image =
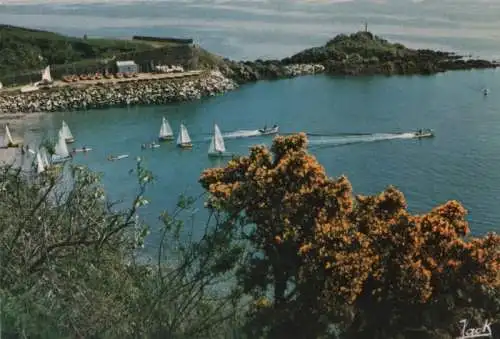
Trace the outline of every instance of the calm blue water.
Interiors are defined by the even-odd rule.
[[[117,199],[130,197],[136,187],[135,176],[128,173],[135,165],[135,156],[141,156],[157,178],[146,195],[152,202],[141,214],[150,224],[157,225],[157,217],[163,209],[171,209],[180,193],[195,195],[202,192],[197,180],[203,168],[222,165],[228,160],[210,160],[207,155],[209,142],[204,140],[210,135],[213,122],[218,123],[223,133],[240,129],[256,129],[265,124],[279,123],[282,134],[303,131],[307,133],[338,136],[311,136],[311,150],[331,176],[346,174],[352,182],[356,193],[375,194],[392,183],[403,191],[413,212],[424,212],[436,205],[451,199],[460,200],[469,211],[474,234],[497,230],[500,217],[497,198],[500,190],[500,72],[487,70],[449,73],[435,76],[342,78],[323,76],[313,76],[247,85],[226,95],[201,101],[167,106],[140,107],[48,115],[43,127],[49,130],[60,126],[62,118],[69,124],[77,140],[75,146],[87,145],[95,149],[86,155],[78,155],[74,161],[104,173],[104,183],[111,197]],[[185,123],[194,142],[193,150],[178,150],[173,143],[154,150],[141,150],[141,144],[155,139],[158,133],[162,115],[168,118],[176,134],[181,121]],[[358,137],[357,143],[340,145],[349,140],[339,134],[360,133],[393,133],[414,131],[419,128],[433,128],[437,134],[434,139],[399,139],[372,141],[374,137],[370,135]],[[225,140],[227,150],[246,155],[249,146],[260,143],[271,144],[272,137]],[[128,153],[131,157],[121,161],[109,162],[106,155]],[[480,90],[485,86],[491,89],[491,95],[484,98]]]

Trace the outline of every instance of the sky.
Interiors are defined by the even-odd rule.
[[[370,31],[387,39],[405,44],[411,47],[441,49],[488,58],[500,58],[500,0],[476,0],[472,1],[456,0],[257,0],[124,0],[117,1],[77,0],[0,0],[0,23],[51,30],[72,35],[128,37],[136,34],[184,37],[192,37],[204,47],[219,54],[236,59],[281,58],[306,48],[323,44],[336,34],[354,32],[363,28],[364,20],[368,22]]]

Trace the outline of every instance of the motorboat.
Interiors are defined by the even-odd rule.
[[[159,148],[160,146],[160,144],[153,142],[154,143],[142,144],[141,147],[143,149],[150,149]]]
[[[81,148],[73,148],[72,151],[74,153],[78,153],[92,151],[93,149],[89,147],[84,146]]]
[[[434,131],[431,129],[421,129],[415,132],[415,137],[418,138],[425,138],[434,137]]]
[[[110,161],[114,161],[124,159],[129,157],[129,155],[127,154],[121,154],[123,155],[114,156],[110,155],[109,157],[108,155],[108,160]]]
[[[279,126],[276,124],[269,128],[265,127],[261,129],[258,130],[261,135],[267,135],[274,134],[278,133],[279,130]]]

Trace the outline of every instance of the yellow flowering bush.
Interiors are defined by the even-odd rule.
[[[267,309],[263,321],[274,330],[267,334],[277,339],[293,332],[299,337],[314,337],[323,333],[339,314],[346,314],[345,310],[350,309],[354,315],[351,324],[342,328],[347,335],[355,326],[358,334],[364,330],[376,337],[377,329],[392,328],[415,320],[415,312],[424,312],[427,306],[439,304],[446,295],[480,286],[490,290],[499,290],[500,237],[493,233],[482,238],[464,239],[470,233],[464,207],[456,201],[448,202],[423,215],[413,215],[408,212],[404,195],[392,186],[375,196],[354,196],[350,182],[345,176],[330,179],[315,158],[307,152],[307,139],[304,133],[276,137],[270,150],[263,146],[252,147],[249,156],[232,160],[225,168],[206,169],[201,175],[200,183],[210,193],[209,202],[231,215],[244,214],[246,221],[254,226],[248,237],[254,251],[244,266],[241,280],[246,291],[257,301],[272,292],[273,317]],[[397,321],[390,315],[397,313]]]

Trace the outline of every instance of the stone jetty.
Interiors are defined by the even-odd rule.
[[[69,111],[115,107],[130,105],[144,105],[163,104],[175,102],[195,100],[203,97],[219,95],[237,88],[238,86],[234,81],[227,78],[221,73],[217,71],[210,71],[196,78],[164,79],[145,80],[114,83],[101,83],[84,86],[63,86],[50,89],[27,93],[19,93],[5,92],[0,95],[0,113],[8,113],[17,112],[21,113],[44,112]]]

